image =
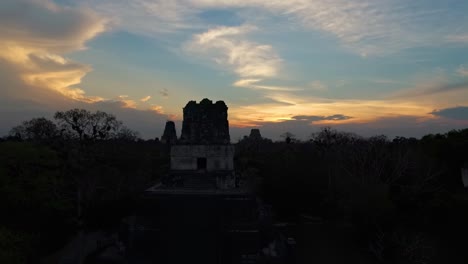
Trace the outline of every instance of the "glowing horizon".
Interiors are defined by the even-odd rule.
[[[114,113],[132,128],[141,132],[145,138],[160,136],[166,119],[182,120],[182,109],[188,101],[206,98],[225,101],[229,108],[229,119],[235,138],[248,132],[248,128],[259,127],[270,137],[276,137],[288,130],[303,137],[322,126],[330,126],[364,134],[381,133],[390,135],[419,136],[429,132],[437,133],[468,126],[468,16],[468,3],[461,0],[449,0],[449,4],[442,5],[437,1],[416,0],[410,4],[403,0],[374,1],[368,0],[293,1],[240,0],[226,1],[204,0],[142,0],[136,1],[86,0],[78,2],[66,0],[5,0],[0,5],[0,71],[2,104],[0,132],[3,136],[12,126],[37,115],[50,116],[55,111],[75,107],[98,109]]]

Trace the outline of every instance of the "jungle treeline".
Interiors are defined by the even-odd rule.
[[[243,181],[252,183],[259,197],[272,205],[277,220],[295,222],[304,215],[323,218],[327,221],[344,222],[352,226],[358,235],[356,243],[367,249],[377,263],[467,263],[465,243],[458,243],[468,237],[468,195],[461,178],[461,169],[468,166],[468,129],[450,131],[444,134],[429,134],[419,139],[400,137],[390,139],[383,135],[365,138],[355,134],[339,131],[326,127],[314,133],[306,140],[298,140],[288,131],[280,141],[246,137],[236,142],[235,171]],[[159,180],[169,169],[169,145],[161,143],[158,139],[144,140],[134,131],[126,127],[113,115],[103,112],[91,112],[81,109],[73,109],[63,112],[57,112],[52,120],[41,118],[25,121],[12,129],[0,142],[0,207],[2,214],[0,221],[0,263],[36,263],[60,249],[79,230],[111,230],[118,227],[123,216],[131,214],[133,203],[144,190]]]

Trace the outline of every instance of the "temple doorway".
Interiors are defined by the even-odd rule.
[[[199,158],[197,158],[197,169],[200,170],[206,170],[207,166],[207,159],[203,157]]]

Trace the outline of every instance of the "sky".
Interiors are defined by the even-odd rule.
[[[139,132],[143,138],[161,137],[166,120],[174,120],[179,134],[182,120],[182,109],[189,100],[224,100],[228,106],[231,137],[233,143],[254,128],[260,128],[262,135],[274,139],[288,131],[303,139],[325,126],[366,136],[379,135],[414,137],[468,127],[468,1],[462,0],[217,0],[1,0],[0,8],[0,135],[6,135],[13,126],[35,117],[52,117],[54,112],[77,108],[106,111],[115,115],[129,127]]]

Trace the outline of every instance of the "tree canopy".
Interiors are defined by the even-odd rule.
[[[46,140],[54,138],[58,135],[58,131],[57,127],[55,123],[43,117],[39,118],[34,118],[28,121],[24,121],[21,125],[16,126],[11,129],[9,135],[17,138],[23,140]]]
[[[105,140],[116,136],[123,123],[117,120],[115,116],[101,111],[97,111],[93,113],[84,109],[72,109],[64,112],[59,111],[55,113],[54,117],[57,121],[62,133],[67,136],[72,138],[76,138],[80,140],[86,139],[99,140]]]
[[[65,139],[90,140],[103,140],[116,139],[128,141],[136,141],[139,137],[138,132],[132,130],[127,127],[113,115],[102,111],[91,112],[87,110],[77,108],[66,111],[59,111],[54,114],[55,122],[44,117],[36,118],[23,122],[19,125],[12,128],[9,133],[9,137],[17,140],[32,141],[44,141],[59,138]]]

